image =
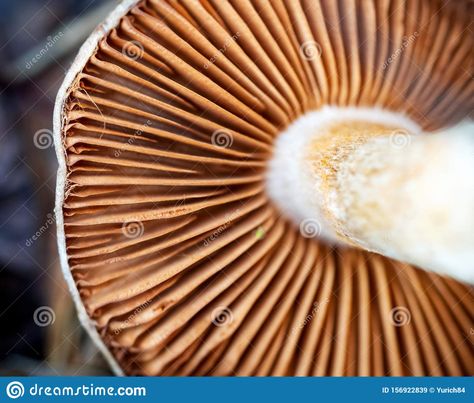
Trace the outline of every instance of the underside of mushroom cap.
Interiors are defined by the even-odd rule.
[[[358,0],[334,1],[203,0],[199,1],[124,1],[84,44],[59,93],[55,113],[56,148],[59,162],[56,214],[62,267],[84,324],[117,373],[151,375],[474,375],[472,322],[474,300],[471,286],[354,248],[328,246],[297,225],[274,204],[265,187],[266,170],[278,135],[302,114],[326,106],[380,108],[406,116],[427,132],[460,122],[473,110],[472,50],[474,41],[468,30],[473,11],[468,2]]]

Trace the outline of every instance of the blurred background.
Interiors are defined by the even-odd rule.
[[[74,307],[61,273],[55,240],[54,203],[55,178],[57,166],[52,137],[52,117],[55,98],[64,76],[80,46],[91,32],[119,2],[112,0],[0,0],[0,278],[0,375],[110,375],[109,369],[78,323]]]

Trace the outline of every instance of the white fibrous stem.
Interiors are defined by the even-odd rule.
[[[268,174],[268,190],[272,199],[297,222],[301,230],[305,232],[305,225],[312,222],[318,229],[317,235],[330,242],[355,246],[468,282],[474,283],[474,122],[465,122],[437,133],[422,133],[418,126],[404,116],[380,110],[345,108],[328,108],[303,116],[279,136]]]

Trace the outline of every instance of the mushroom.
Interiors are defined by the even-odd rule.
[[[473,110],[473,37],[468,30],[473,10],[470,1],[391,0],[302,1],[284,0],[125,0],[84,43],[59,92],[55,110],[55,143],[59,162],[56,214],[61,264],[83,324],[118,374],[165,375],[473,375],[473,252],[472,123],[463,122]]]

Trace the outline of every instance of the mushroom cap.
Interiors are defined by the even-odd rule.
[[[59,162],[56,213],[61,264],[82,322],[117,373],[151,375],[474,375],[472,323],[474,300],[471,286],[361,250],[329,246],[311,237],[311,224],[297,228],[274,204],[265,190],[265,172],[275,138],[298,116],[326,105],[376,107],[402,113],[427,131],[456,123],[473,111],[473,37],[469,31],[473,3],[428,1],[348,0],[343,3],[331,1],[202,0],[190,1],[124,1],[83,45],[59,92],[55,110],[55,144]]]

